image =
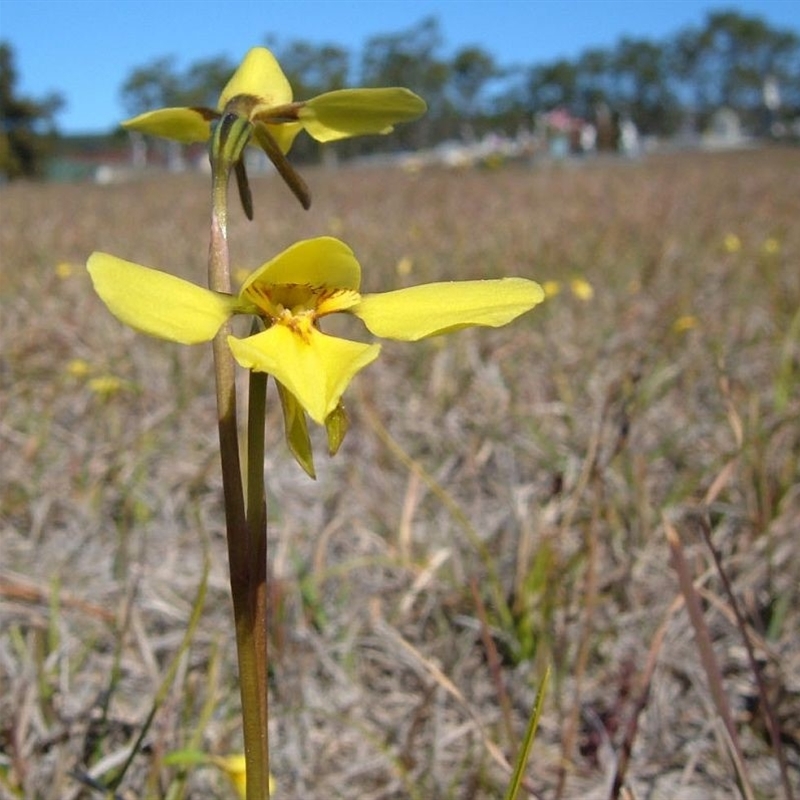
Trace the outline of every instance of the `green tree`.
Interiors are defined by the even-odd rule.
[[[121,88],[121,98],[127,113],[132,116],[157,108],[181,106],[216,106],[220,91],[235,70],[236,65],[224,56],[213,57],[192,63],[183,71],[178,71],[174,56],[163,56],[134,69]]]
[[[18,76],[15,68],[13,50],[7,42],[0,42],[0,174],[9,180],[21,177],[37,177],[42,175],[47,158],[52,151],[56,134],[53,117],[63,105],[63,99],[54,93],[41,100],[36,100],[16,94]]]
[[[215,108],[218,101],[221,87],[225,86],[235,70],[237,65],[225,56],[218,56],[198,61],[192,63],[178,79],[180,96],[182,105]]]
[[[174,56],[165,56],[156,59],[146,65],[135,68],[123,84],[120,91],[122,101],[127,113],[132,116],[153,109],[180,105],[180,77],[177,73]]]
[[[644,133],[668,133],[674,130],[678,117],[678,102],[672,87],[668,58],[663,46],[648,40],[623,37],[617,46],[610,61],[615,81],[614,103],[619,110],[627,113]]]
[[[326,92],[341,89],[347,85],[350,71],[350,55],[347,50],[337,45],[328,43],[319,45],[300,40],[296,40],[284,45],[279,45],[273,42],[268,42],[268,46],[276,56],[285,74],[291,85],[296,99],[310,98]]]
[[[527,92],[532,112],[536,113],[548,111],[560,107],[575,109],[580,100],[579,87],[579,74],[576,62],[566,59],[558,60],[531,68],[528,75],[527,86]]]
[[[458,110],[468,118],[474,117],[478,112],[479,99],[487,84],[501,74],[492,55],[480,47],[472,46],[466,46],[457,51],[453,59],[451,69],[451,82],[456,95]]]
[[[688,28],[676,35],[672,50],[674,74],[691,93],[695,112],[703,118],[722,105],[733,108],[752,122],[759,118],[763,104],[764,81],[773,80],[781,87],[787,104],[796,107],[800,102],[800,39],[794,32],[775,29],[759,18],[747,17],[732,11],[709,13],[703,28]]]
[[[593,48],[585,51],[581,54],[577,62],[577,74],[578,93],[581,105],[577,112],[588,118],[592,116],[595,109],[601,104],[608,104],[613,93],[614,78],[613,73],[613,56],[610,51],[598,48]]]

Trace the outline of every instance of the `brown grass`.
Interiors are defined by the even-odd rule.
[[[800,758],[800,466],[800,151],[768,150],[735,154],[662,156],[639,162],[412,174],[386,169],[307,170],[315,205],[305,214],[275,179],[254,181],[256,221],[232,212],[233,260],[250,269],[298,238],[329,233],[347,240],[361,260],[368,292],[427,280],[515,274],[562,283],[562,293],[501,331],[468,331],[415,345],[389,343],[346,395],[353,424],[340,454],[329,462],[319,446],[317,482],[310,482],[285,452],[274,397],[268,423],[268,492],[273,583],[271,737],[277,798],[500,798],[546,665],[554,672],[526,778],[539,797],[609,797],[616,779],[635,798],[785,797],[776,750],[737,619],[702,531],[707,529],[737,601],[781,738],[792,791],[797,795]],[[76,774],[108,782],[135,741],[176,656],[178,672],[118,790],[122,797],[224,797],[232,790],[213,769],[171,767],[164,758],[181,748],[221,755],[241,748],[209,351],[150,340],[120,326],[94,296],[81,264],[97,248],[204,281],[209,190],[202,176],[179,176],[114,186],[11,185],[0,189],[0,549],[0,797],[81,798],[95,796]],[[730,741],[671,559],[665,527],[680,537],[684,581],[689,569],[737,739]],[[204,612],[186,653],[178,652],[203,575],[204,550],[211,561]],[[568,291],[573,276],[589,281],[595,297],[583,302]]]

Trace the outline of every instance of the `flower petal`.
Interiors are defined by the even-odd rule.
[[[377,358],[380,349],[379,345],[368,345],[328,336],[311,327],[301,333],[282,324],[276,324],[265,331],[245,339],[228,336],[228,343],[238,363],[246,368],[271,374],[292,393],[311,418],[320,425],[324,424],[327,416],[335,410],[346,387],[358,371]]]
[[[210,137],[211,131],[211,122],[218,117],[217,113],[209,109],[180,108],[166,108],[144,113],[122,123],[123,128],[170,139],[185,143],[190,143],[207,141]]]
[[[363,134],[382,134],[390,132],[394,124],[416,119],[426,111],[426,104],[422,99],[408,89],[397,87],[372,89],[344,89],[325,93],[305,102],[299,112],[299,118],[307,132],[317,141],[326,142]]]
[[[239,307],[238,299],[208,290],[172,275],[123,260],[105,253],[95,252],[88,258],[87,267],[97,293],[113,314],[124,323],[142,332],[161,338],[186,344],[210,341],[222,325]]]
[[[263,126],[275,142],[280,150],[284,155],[288,153],[297,135],[302,129],[301,123],[297,122],[274,124],[269,123],[259,120],[254,120],[254,130],[256,139],[259,145],[272,160],[272,156],[270,144],[261,134],[260,127]]]
[[[228,102],[235,96],[246,95],[257,97],[260,104],[270,107],[292,103],[292,89],[278,62],[270,51],[261,47],[251,48],[222,92],[218,104],[218,110],[222,111]]]
[[[501,327],[544,300],[544,292],[537,283],[523,278],[505,278],[496,280],[432,283],[379,294],[364,295],[361,302],[349,310],[361,319],[372,333],[381,337],[409,341],[413,341],[470,326]]]
[[[360,266],[351,249],[341,241],[332,237],[319,237],[296,243],[253,272],[242,286],[241,295],[246,296],[251,286],[257,295],[260,288],[284,284],[296,284],[358,291],[360,283],[361,271]]]

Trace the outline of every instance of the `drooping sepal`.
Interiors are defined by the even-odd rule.
[[[302,407],[294,396],[281,383],[276,381],[283,413],[285,438],[290,451],[297,462],[301,467],[312,479],[316,478],[311,440],[309,435],[306,416]]]
[[[328,451],[330,456],[336,455],[342,443],[349,428],[349,418],[341,401],[334,410],[326,417],[325,422],[328,444]]]

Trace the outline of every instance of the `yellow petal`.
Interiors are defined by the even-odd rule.
[[[255,131],[256,139],[263,150],[271,157],[269,144],[264,142],[259,133],[259,127],[263,125],[277,144],[281,152],[285,154],[288,153],[297,135],[302,129],[301,123],[296,122],[273,124],[257,120],[255,122]]]
[[[190,143],[207,141],[210,137],[211,129],[211,123],[218,115],[209,109],[185,108],[166,108],[144,113],[122,123],[123,128],[170,139],[185,143]]]
[[[302,407],[296,399],[280,382],[276,381],[283,413],[285,438],[290,451],[299,465],[312,479],[316,478],[311,440],[308,431],[306,417]]]
[[[351,249],[341,241],[332,237],[319,237],[314,239],[299,241],[252,273],[242,287],[241,296],[246,297],[251,290],[259,294],[259,287],[287,284],[294,284],[336,288],[357,291],[360,284],[361,268]]]
[[[544,300],[544,292],[537,283],[523,278],[505,278],[496,280],[432,283],[380,294],[363,295],[361,303],[349,310],[363,320],[370,331],[379,337],[412,341],[470,326],[501,327]]]
[[[192,344],[211,340],[222,325],[239,307],[237,299],[205,289],[172,275],[123,260],[108,254],[96,252],[88,258],[87,267],[96,291],[112,313],[124,323],[142,332],[165,339],[186,344]]]
[[[317,141],[326,142],[358,135],[389,133],[394,124],[416,119],[426,111],[426,103],[408,89],[395,87],[374,89],[344,89],[322,94],[306,102],[299,111],[299,118],[307,132]]]
[[[292,103],[292,89],[278,62],[270,51],[261,47],[256,47],[249,50],[242,62],[223,90],[218,103],[218,110],[222,111],[228,102],[234,97],[240,95],[250,95],[258,98],[260,103],[269,107]]]
[[[245,368],[270,373],[291,392],[314,421],[322,425],[328,415],[334,411],[346,387],[358,371],[378,357],[379,345],[367,345],[326,335],[311,326],[301,332],[277,323],[265,331],[245,339],[228,338],[229,345],[237,361]]]

